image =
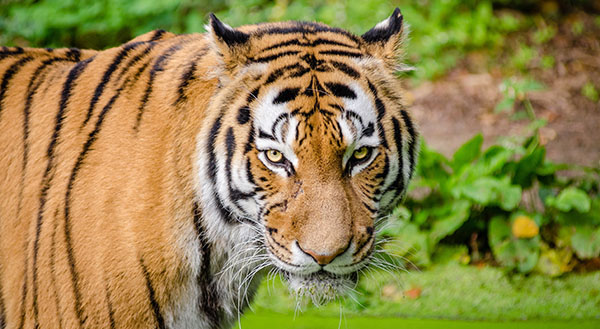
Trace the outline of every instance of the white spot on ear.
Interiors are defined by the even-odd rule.
[[[376,24],[374,28],[376,29],[383,30],[387,29],[389,26],[390,17],[388,17],[388,18]]]

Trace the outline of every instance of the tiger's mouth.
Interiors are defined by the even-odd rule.
[[[300,275],[285,271],[284,276],[288,282],[289,289],[296,298],[300,301],[305,298],[310,299],[314,305],[319,306],[344,296],[354,289],[358,281],[358,272],[342,275],[320,270],[320,271],[305,275]]]

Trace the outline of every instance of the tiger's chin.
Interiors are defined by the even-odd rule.
[[[284,276],[288,282],[289,289],[296,298],[299,303],[306,299],[310,299],[315,306],[320,306],[347,295],[356,286],[358,279],[358,274],[354,273],[341,275],[328,272],[322,270],[311,274],[303,275],[286,272]]]

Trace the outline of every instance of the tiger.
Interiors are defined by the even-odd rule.
[[[341,298],[355,287],[361,271],[373,261],[378,226],[403,198],[414,171],[419,145],[418,129],[404,103],[400,78],[405,32],[402,13],[396,8],[391,15],[360,36],[321,23],[292,21],[231,27],[210,13],[206,33],[175,34],[160,30],[146,33],[118,47],[102,50],[2,47],[0,59],[0,328],[230,328],[251,302],[261,281],[270,272],[281,274],[293,294],[310,297],[316,304]]]

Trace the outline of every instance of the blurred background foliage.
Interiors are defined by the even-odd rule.
[[[598,45],[600,24],[600,0],[541,1],[529,0],[396,0],[365,0],[348,2],[340,0],[229,0],[225,1],[207,0],[28,0],[20,1],[0,0],[0,44],[35,47],[72,47],[100,49],[119,45],[140,34],[159,28],[178,33],[203,32],[209,12],[214,12],[223,21],[233,26],[269,21],[294,20],[319,21],[361,34],[400,7],[411,32],[404,60],[416,69],[403,76],[411,87],[444,77],[458,66],[474,73],[490,72],[499,81],[500,98],[494,101],[493,115],[506,115],[527,125],[524,137],[507,136],[486,147],[482,135],[478,134],[455,150],[439,152],[423,143],[417,174],[404,204],[395,210],[379,233],[389,241],[383,245],[380,270],[395,272],[398,268],[430,270],[428,274],[408,278],[411,289],[405,290],[388,277],[375,273],[374,280],[358,286],[357,303],[348,304],[349,309],[368,310],[371,304],[383,309],[400,310],[417,316],[479,318],[473,314],[466,316],[467,305],[480,311],[488,318],[506,319],[507,313],[494,306],[503,301],[515,312],[507,318],[522,319],[521,312],[540,317],[600,317],[600,291],[597,275],[574,280],[567,286],[547,281],[558,276],[569,281],[569,272],[590,272],[600,269],[600,167],[556,163],[548,159],[545,136],[540,133],[549,118],[539,118],[530,93],[546,89],[558,73],[571,72],[559,61],[563,54],[553,52],[556,42],[566,43],[564,35],[576,45],[584,40]],[[578,95],[578,103],[600,111],[598,73],[570,92]],[[440,297],[428,292],[447,272],[447,265],[455,273],[457,288]],[[256,305],[272,305],[271,300],[284,297],[267,295],[262,289]],[[398,304],[398,295],[417,300],[423,291],[425,300],[420,304]],[[489,280],[503,283],[504,297],[495,299],[502,292],[489,285]],[[289,300],[276,305],[290,309],[295,302]],[[540,296],[550,304],[528,299],[531,295]],[[394,302],[394,309],[380,300]],[[571,306],[564,308],[560,303],[567,300]],[[472,270],[483,267],[486,273]],[[439,308],[449,304],[451,309]]]
[[[500,51],[508,33],[540,26],[540,13],[551,18],[574,8],[598,10],[600,6],[597,1],[589,0],[546,1],[486,0],[441,0],[399,1],[377,0],[362,1],[322,0],[251,0],[247,1],[237,0],[218,1],[214,0],[49,0],[2,0],[0,4],[0,44],[39,47],[59,47],[64,46],[99,49],[119,45],[140,34],[159,28],[178,33],[203,32],[208,13],[213,12],[224,21],[233,26],[269,21],[294,20],[320,21],[361,34],[391,13],[395,7],[400,7],[411,30],[410,46],[407,51],[407,61],[419,68],[414,74],[420,79],[429,79],[441,76],[461,58],[467,51],[481,49]],[[514,67],[521,67],[535,55],[530,49],[526,49],[515,60]],[[539,29],[537,38],[542,42],[553,35],[555,27],[549,26]]]

